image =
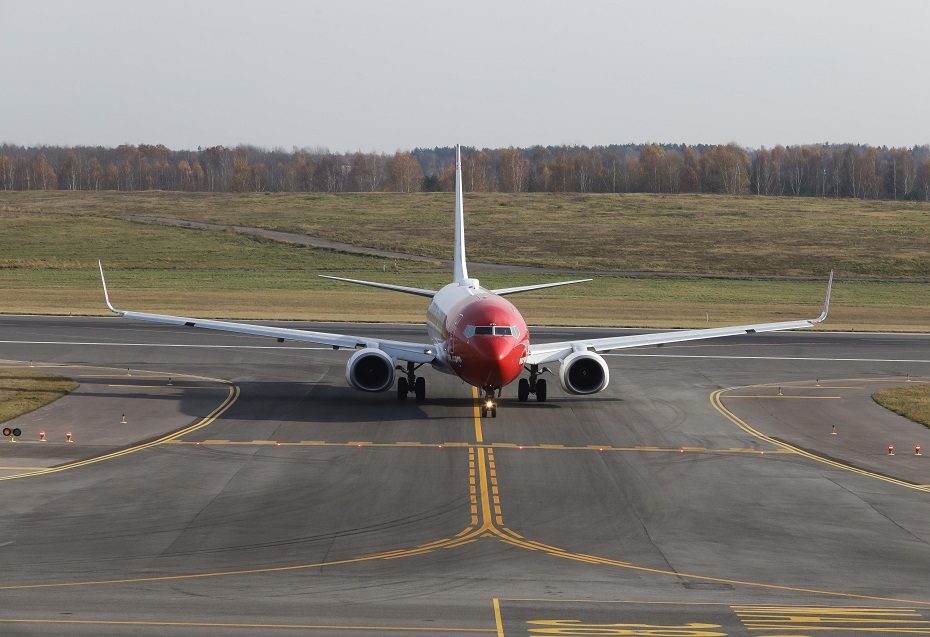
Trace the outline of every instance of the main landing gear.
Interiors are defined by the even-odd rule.
[[[397,370],[405,374],[398,379],[397,384],[397,398],[402,401],[407,399],[408,394],[413,393],[417,402],[424,402],[426,394],[425,378],[416,376],[415,372],[422,364],[416,365],[412,362],[408,362],[406,368],[398,366]]]
[[[547,397],[547,386],[545,380],[537,377],[543,373],[551,371],[544,367],[540,369],[539,365],[531,365],[526,367],[530,374],[529,379],[524,378],[520,378],[518,384],[518,398],[520,402],[526,402],[531,394],[535,395],[537,402],[545,402]]]
[[[484,388],[485,395],[481,407],[481,416],[487,418],[487,417],[496,418],[497,416],[497,403],[495,399],[495,392],[494,388]],[[498,398],[500,391],[498,387]]]

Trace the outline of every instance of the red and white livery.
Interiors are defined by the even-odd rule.
[[[510,294],[590,281],[585,279],[490,290],[481,287],[478,280],[468,276],[465,254],[464,219],[460,149],[456,146],[456,161],[453,281],[439,290],[433,290],[337,277],[326,278],[427,297],[431,299],[426,318],[429,343],[386,340],[331,333],[127,311],[114,308],[109,299],[101,263],[100,272],[106,303],[111,311],[125,318],[196,328],[203,328],[292,341],[306,342],[356,350],[346,363],[346,381],[356,389],[372,392],[386,391],[396,386],[398,399],[404,400],[412,393],[419,402],[425,399],[425,378],[415,373],[426,363],[441,372],[455,375],[485,392],[481,415],[495,417],[501,389],[519,379],[517,395],[521,403],[533,395],[539,402],[547,399],[546,381],[539,375],[549,371],[544,364],[559,362],[558,380],[564,391],[574,394],[594,394],[604,389],[609,383],[609,368],[600,353],[613,350],[702,339],[811,327],[827,318],[833,274],[830,274],[823,311],[817,318],[782,322],[532,344],[526,323],[518,309],[503,297]]]

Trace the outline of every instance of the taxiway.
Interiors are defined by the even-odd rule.
[[[885,442],[894,435],[905,452],[929,432],[870,403],[870,392],[893,383],[920,382],[930,376],[930,335],[798,333],[774,334],[623,352],[609,356],[611,387],[594,397],[566,396],[552,379],[549,402],[520,404],[506,391],[497,419],[480,419],[471,389],[453,378],[428,371],[427,403],[397,402],[392,393],[364,395],[344,385],[345,352],[109,319],[0,316],[0,359],[56,367],[57,373],[103,377],[100,368],[132,371],[119,383],[140,423],[154,424],[150,409],[165,409],[175,435],[138,430],[149,446],[141,449],[92,422],[93,396],[64,398],[56,406],[82,405],[72,427],[108,441],[86,452],[106,459],[50,472],[26,463],[33,432],[25,416],[23,441],[0,448],[0,635],[201,635],[252,634],[389,635],[769,635],[930,634],[930,457],[885,456]],[[416,339],[423,326],[339,324],[338,331]],[[225,380],[212,390],[167,388],[160,379],[182,376]],[[618,330],[532,329],[534,340],[562,340],[574,334]],[[107,391],[100,404],[122,411],[124,397]]]

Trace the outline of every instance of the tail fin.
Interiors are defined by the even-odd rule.
[[[461,159],[460,146],[456,144],[455,175],[455,233],[453,282],[461,283],[469,278],[466,265],[464,231],[464,219],[462,185]]]

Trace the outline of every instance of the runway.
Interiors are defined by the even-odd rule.
[[[922,435],[930,452],[930,432],[883,410],[868,398],[877,388],[930,378],[930,335],[799,333],[761,335],[624,352],[609,356],[611,386],[593,397],[566,396],[551,376],[549,402],[520,404],[506,389],[497,419],[480,419],[470,386],[427,370],[427,402],[397,402],[392,392],[370,396],[344,384],[346,353],[233,335],[152,326],[115,319],[1,316],[0,357],[74,375],[130,370],[130,399],[166,411],[176,435],[146,433],[144,449],[118,439],[90,451],[113,456],[95,463],[44,471],[0,482],[0,635],[11,635],[532,635],[771,635],[930,634],[930,458],[913,456],[910,448]],[[311,328],[413,340],[426,337],[422,326],[315,324]],[[14,466],[36,446],[25,427],[22,443],[0,443],[0,467]],[[616,334],[623,330],[530,328],[534,340],[562,340],[581,333]],[[216,379],[213,389],[166,389],[163,377]],[[884,453],[889,435],[900,439],[895,458]],[[92,419],[92,408],[82,402],[81,419]]]

